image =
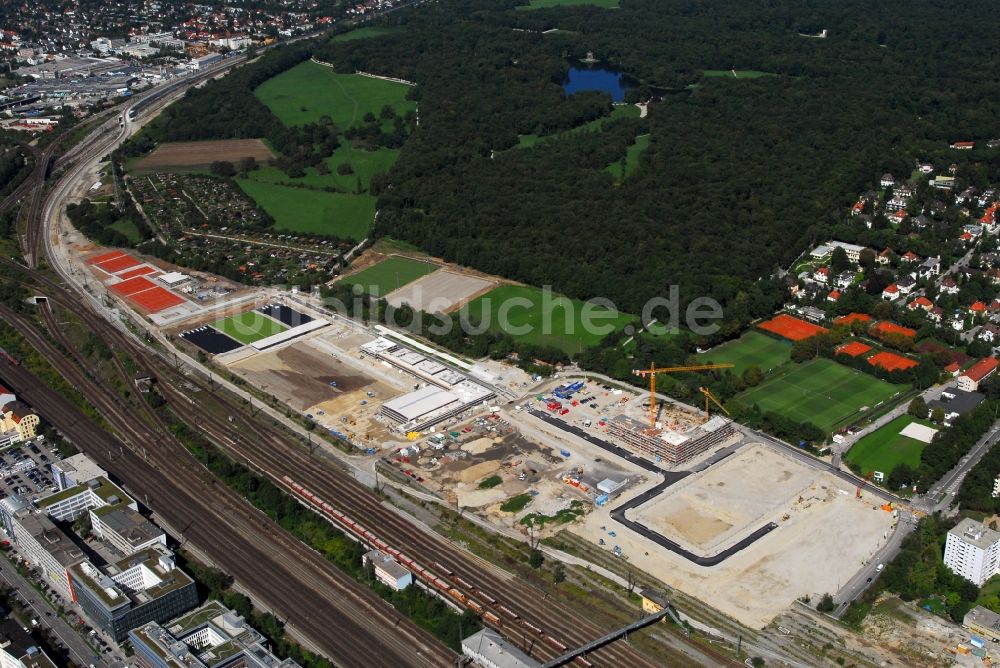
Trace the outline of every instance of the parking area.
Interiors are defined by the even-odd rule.
[[[50,463],[62,459],[60,455],[42,439],[37,439],[14,444],[0,451],[0,492],[5,496],[22,495],[34,500],[55,490],[55,485],[52,479]]]

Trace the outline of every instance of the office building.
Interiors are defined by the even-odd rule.
[[[972,519],[966,517],[948,532],[944,555],[944,564],[955,573],[980,586],[997,572],[1000,561],[1000,532],[995,531]]]
[[[139,668],[298,668],[298,664],[290,659],[281,660],[269,652],[263,636],[247,624],[243,618],[217,601],[211,600],[195,610],[162,626],[157,623],[148,623],[129,632],[128,636],[134,650],[134,663]]]
[[[126,639],[130,630],[149,622],[163,622],[194,607],[198,601],[196,586],[192,578],[175,566],[173,552],[161,547],[147,549],[100,569],[89,562],[76,563],[69,571],[75,601],[79,603],[92,623],[108,632],[118,643]]]
[[[84,554],[64,532],[43,512],[32,509],[22,498],[19,502],[14,496],[0,503],[0,512],[3,516],[4,527],[13,545],[21,556],[40,572],[43,579],[68,601],[74,599],[68,575],[68,569],[84,560]]]
[[[137,504],[122,490],[111,482],[105,477],[98,477],[81,484],[61,490],[38,500],[37,506],[55,519],[62,521],[73,521],[92,509],[121,504],[126,504],[134,510],[138,509]]]
[[[100,477],[107,478],[107,472],[99,466],[85,454],[80,453],[52,463],[50,467],[52,474],[53,480],[60,491],[83,484]]]
[[[11,616],[0,621],[0,668],[55,668],[55,665],[43,651],[37,647],[30,635]]]
[[[99,538],[112,546],[123,555],[130,555],[140,551],[158,546],[167,547],[166,536],[162,530],[126,504],[122,503],[114,506],[106,505],[90,511],[90,519],[93,533]]]

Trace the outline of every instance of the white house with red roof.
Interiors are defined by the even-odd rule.
[[[813,279],[819,282],[824,283],[828,283],[830,275],[830,271],[828,267],[824,266],[817,268],[813,274]]]
[[[908,303],[907,307],[908,309],[912,311],[919,308],[929,312],[935,306],[927,297],[921,296]]]
[[[827,296],[827,301],[834,302],[838,301],[841,296],[841,292],[838,290],[832,290]]]
[[[900,297],[900,290],[896,284],[891,284],[885,288],[882,292],[882,299],[889,301],[894,301]]]
[[[995,373],[997,368],[1000,364],[996,358],[992,357],[987,357],[978,361],[970,367],[958,377],[958,389],[968,392],[977,391],[981,382]]]

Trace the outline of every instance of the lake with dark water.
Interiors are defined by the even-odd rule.
[[[598,91],[608,93],[617,102],[623,101],[627,87],[624,75],[619,72],[603,68],[577,68],[573,67],[569,69],[567,82],[563,86],[567,95],[582,91]]]

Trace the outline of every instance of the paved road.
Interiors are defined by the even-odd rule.
[[[103,668],[125,666],[121,661],[109,663],[96,655],[93,649],[89,647],[77,631],[62,618],[58,616],[50,605],[42,600],[41,596],[28,581],[17,570],[4,560],[0,565],[0,579],[17,592],[20,599],[26,603],[41,626],[48,627],[64,646],[68,648],[71,658],[82,666],[94,665]]]
[[[922,498],[918,507],[930,513],[947,510],[953,503],[958,490],[969,470],[976,465],[1000,438],[1000,421],[996,421],[992,426],[977,442],[952,470],[943,476]]]

